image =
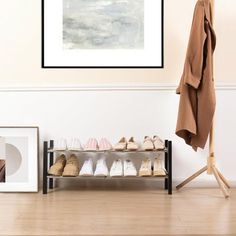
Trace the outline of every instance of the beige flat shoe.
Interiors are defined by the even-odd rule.
[[[114,146],[114,149],[118,151],[124,151],[127,147],[127,142],[124,136],[123,138],[121,138],[119,142]]]
[[[147,177],[152,176],[152,168],[151,159],[146,159],[148,160],[143,160],[139,171],[139,176],[142,177]]]
[[[63,154],[57,157],[55,162],[50,168],[48,171],[49,176],[50,175],[57,176],[61,176],[64,168],[66,164],[66,156]]]
[[[77,157],[73,154],[67,159],[66,165],[63,172],[62,176],[67,177],[74,177],[78,176],[79,172],[79,166]]]
[[[133,137],[131,137],[128,142],[127,145],[127,150],[134,151],[138,150],[138,144],[135,142]]]
[[[154,150],[154,145],[152,140],[149,136],[145,136],[142,147],[144,149],[142,150],[150,151]]]
[[[158,177],[162,177],[166,176],[167,172],[165,168],[164,167],[164,160],[159,158],[155,158],[154,163],[154,168],[153,175]]]
[[[165,144],[164,144],[163,140],[161,140],[158,136],[154,136],[153,139],[153,143],[156,150],[163,150],[165,148]]]

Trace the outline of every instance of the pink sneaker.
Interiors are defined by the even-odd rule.
[[[105,138],[101,138],[100,142],[99,143],[99,150],[104,151],[112,150],[112,146],[109,141]]]
[[[98,143],[96,139],[94,138],[89,138],[89,139],[86,144],[84,150],[89,151],[97,151],[98,149]]]

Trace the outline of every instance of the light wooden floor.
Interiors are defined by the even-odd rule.
[[[80,187],[78,190],[57,190],[47,195],[37,194],[14,194],[4,193],[0,194],[0,234],[5,236],[8,235],[110,235],[146,235],[169,234],[173,235],[202,234],[208,235],[213,234],[236,234],[236,190],[231,190],[231,198],[227,200],[223,198],[218,189],[194,189],[186,188],[169,196],[162,190],[155,190],[155,188],[150,188],[145,190],[137,189],[128,190],[122,187],[114,189],[108,187],[96,188],[95,189]]]

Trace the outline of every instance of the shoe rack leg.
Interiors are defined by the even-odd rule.
[[[172,192],[172,141],[168,141],[168,194],[170,194],[171,196]]]
[[[54,161],[54,154],[55,153],[51,152],[50,152],[49,156],[50,154],[49,161],[49,166],[51,167],[53,165]],[[50,178],[49,181],[49,189],[53,189],[54,185],[53,178]],[[54,145],[54,141],[52,140],[50,140],[50,149],[53,149]]]
[[[47,176],[48,162],[48,142],[44,142],[43,151],[43,194],[47,194],[48,182]]]
[[[168,154],[169,153],[165,152],[164,160],[165,164],[165,168],[168,172]],[[164,187],[166,191],[168,188],[168,180],[169,179],[165,178]],[[165,140],[165,147],[168,148],[168,140]]]

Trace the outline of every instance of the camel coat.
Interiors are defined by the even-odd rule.
[[[191,145],[194,150],[196,151],[198,147],[204,148],[212,125],[216,104],[213,73],[213,55],[216,43],[216,37],[212,25],[211,6],[209,0],[198,0],[195,9],[192,26],[183,73],[177,92],[180,96],[179,108],[176,132],[177,135],[185,140],[186,144]]]

